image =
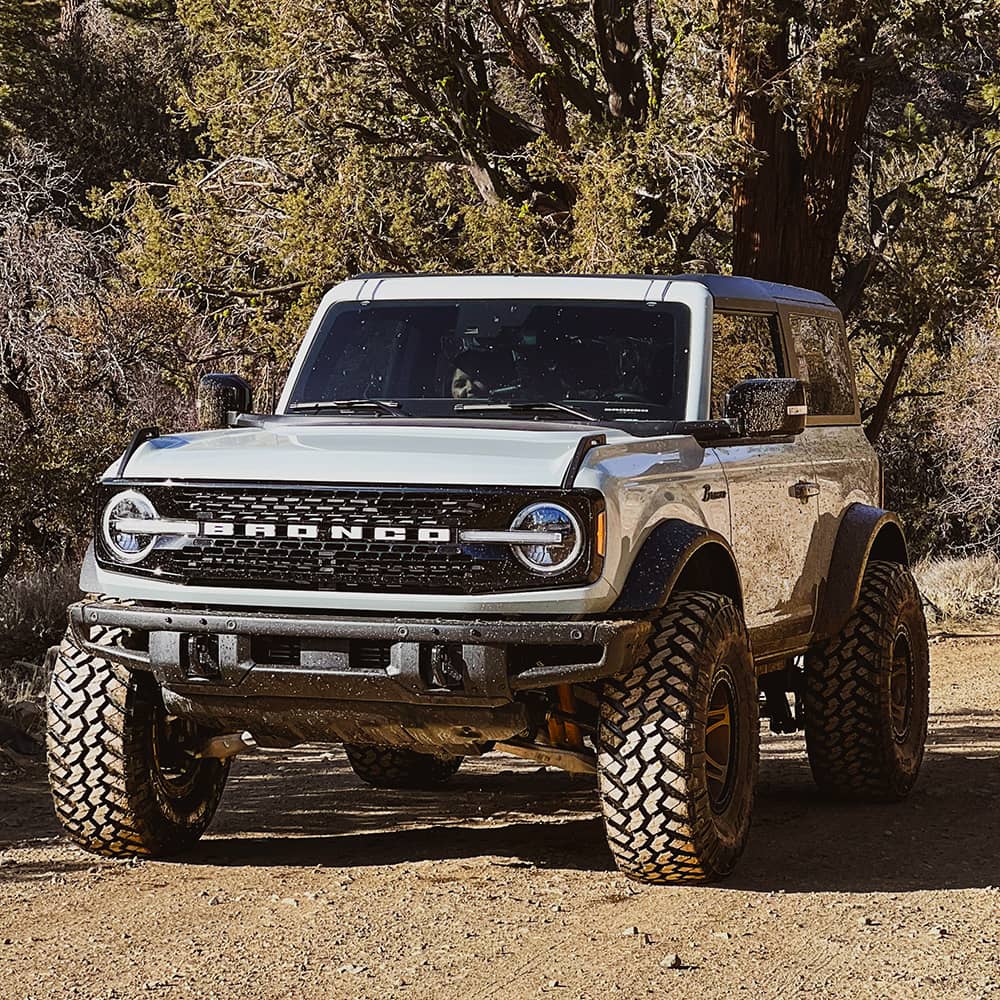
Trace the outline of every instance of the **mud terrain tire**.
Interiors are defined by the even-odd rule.
[[[392,748],[363,745],[344,745],[348,759],[356,775],[368,784],[378,788],[401,789],[417,789],[432,788],[442,784],[452,777],[460,768],[463,758],[459,756],[424,754],[405,748]]]
[[[682,592],[671,599],[659,617],[640,660],[627,673],[604,683],[598,735],[598,773],[602,808],[609,847],[620,870],[632,878],[649,883],[693,883],[711,881],[730,874],[743,850],[749,831],[758,766],[758,718],[757,687],[746,629],[741,613],[729,598],[709,592]]]
[[[162,706],[157,686],[152,676],[132,671],[79,649],[68,633],[61,645],[49,687],[47,727],[47,753],[50,785],[57,817],[69,838],[88,851],[107,856],[166,857],[191,847],[205,831],[219,803],[230,763],[211,759],[197,760],[178,750],[170,723]],[[121,629],[92,628],[93,641],[108,645],[121,633]]]
[[[803,698],[807,747],[813,778],[823,791],[836,796],[872,801],[893,801],[905,797],[915,783],[922,761],[927,729],[929,697],[929,657],[926,626],[919,591],[907,566],[874,560],[865,571],[857,607],[840,633],[806,655]]]

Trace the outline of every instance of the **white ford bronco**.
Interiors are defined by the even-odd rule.
[[[918,775],[926,732],[929,675],[926,627],[899,520],[881,507],[879,463],[863,432],[842,318],[829,299],[806,290],[735,277],[406,276],[364,275],[335,286],[321,302],[273,414],[254,413],[249,385],[235,375],[207,375],[200,386],[198,433],[141,432],[100,481],[95,534],[50,690],[47,753],[56,812],[72,840],[99,854],[162,856],[191,847],[213,818],[234,755],[255,745],[282,748],[305,742],[342,743],[358,777],[378,787],[443,785],[467,757],[497,750],[596,776],[610,850],[623,873],[649,882],[706,881],[731,872],[747,840],[758,764],[759,714],[779,733],[804,729],[814,779],[829,794],[884,801],[906,795]]]

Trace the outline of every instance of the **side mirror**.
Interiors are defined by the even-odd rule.
[[[745,380],[737,384],[726,394],[724,407],[726,419],[733,425],[735,433],[741,437],[796,436],[804,430],[807,411],[805,383],[797,379],[787,378],[763,378]]]
[[[250,412],[252,408],[252,389],[248,382],[240,376],[231,374],[212,373],[202,377],[199,384],[196,402],[198,425],[203,430],[224,428],[230,426],[236,414]]]

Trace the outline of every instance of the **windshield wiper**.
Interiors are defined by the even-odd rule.
[[[494,402],[472,403],[458,403],[453,407],[457,411],[491,411],[495,410],[512,412],[525,411],[537,411],[542,410],[564,412],[584,421],[596,422],[599,418],[561,403],[550,401],[527,402]]]
[[[351,399],[297,402],[289,405],[289,409],[295,411],[309,411],[318,412],[326,409],[341,410],[364,409],[375,409],[395,417],[404,416],[411,416],[400,405],[398,401],[372,398],[366,399]]]

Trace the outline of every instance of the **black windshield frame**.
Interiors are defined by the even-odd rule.
[[[286,409],[292,405],[350,398],[391,399],[419,418],[476,416],[474,402],[557,403],[574,406],[602,421],[682,420],[685,416],[691,354],[691,313],[684,303],[594,299],[516,299],[443,298],[375,301],[340,301],[329,306],[297,371]],[[508,367],[508,384],[496,385],[462,372],[458,364],[482,367],[482,360]],[[358,318],[351,327],[343,324],[352,314]],[[481,317],[479,326],[469,326],[470,317]],[[611,381],[607,395],[598,380]],[[498,325],[487,329],[485,317]],[[345,358],[356,370],[344,368]],[[448,385],[449,365],[455,367]],[[403,326],[393,335],[393,324]],[[376,382],[374,365],[381,371]],[[360,378],[370,380],[362,389]],[[503,411],[490,414],[503,419]]]

